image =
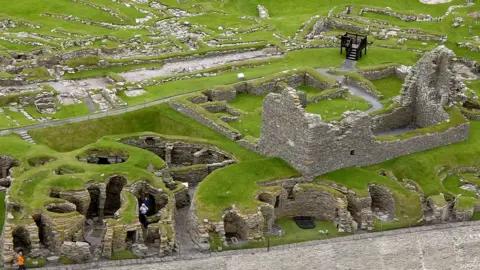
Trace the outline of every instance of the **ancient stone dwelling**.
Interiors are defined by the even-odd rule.
[[[39,258],[47,258],[54,261],[64,256],[76,263],[81,263],[102,258],[111,258],[115,251],[130,250],[139,258],[168,255],[177,250],[175,215],[176,209],[189,205],[190,200],[186,186],[195,186],[213,171],[236,162],[235,158],[214,146],[198,143],[191,143],[175,140],[168,140],[158,136],[138,136],[119,139],[118,142],[150,151],[163,159],[167,165],[159,170],[154,170],[150,167],[145,169],[163,181],[165,185],[159,186],[146,180],[129,181],[121,172],[106,176],[105,182],[87,182],[82,190],[65,190],[55,187],[49,187],[48,193],[49,199],[45,202],[44,209],[31,211],[31,207],[21,195],[12,199],[7,196],[8,214],[2,237],[3,249],[3,262],[8,266],[13,259],[14,251],[23,250],[28,257]],[[133,157],[128,151],[93,147],[76,156],[77,160],[97,166],[121,165]],[[10,169],[21,164],[9,157],[0,155],[0,180],[10,179]],[[149,224],[148,229],[143,228],[139,221],[138,212],[139,204],[147,197],[151,203],[147,216]],[[54,164],[55,158],[33,158],[30,165],[40,170],[47,164]],[[67,175],[81,171],[73,171],[75,167],[61,166],[53,172],[57,175]],[[29,179],[17,179],[24,181],[28,183]]]
[[[279,157],[287,161],[302,173],[303,177],[290,179],[282,179],[272,183],[256,183],[261,186],[256,196],[259,203],[257,208],[246,211],[241,211],[233,205],[225,210],[221,218],[214,220],[201,219],[197,217],[195,201],[192,202],[190,232],[201,247],[208,248],[211,234],[216,233],[224,244],[228,245],[236,242],[261,240],[265,232],[272,232],[275,220],[281,218],[289,218],[297,216],[310,216],[318,220],[334,222],[339,232],[350,232],[358,230],[374,230],[373,216],[385,222],[394,221],[396,213],[396,203],[392,192],[385,186],[374,184],[368,185],[366,194],[358,194],[342,185],[325,182],[312,182],[312,177],[341,168],[368,165],[382,162],[392,158],[464,140],[468,137],[469,123],[454,105],[461,86],[457,80],[453,65],[455,56],[453,52],[441,46],[424,55],[405,77],[405,81],[400,96],[395,99],[394,105],[382,111],[371,114],[358,111],[344,113],[342,120],[328,123],[322,121],[319,115],[305,113],[305,104],[290,81],[285,80],[286,83],[268,82],[278,88],[270,92],[266,97],[263,104],[261,137],[257,144],[249,147],[266,155]],[[413,221],[418,222],[424,218],[428,222],[441,222],[446,220],[445,208],[441,215],[435,203],[426,202],[434,212],[419,213],[419,219]],[[375,76],[374,72],[391,73],[396,69],[389,68],[383,71],[375,71],[365,77]],[[461,211],[454,210],[457,220],[465,220]],[[398,135],[376,135],[388,131]],[[415,130],[405,129],[414,125]],[[418,198],[419,208],[423,199]],[[419,196],[414,191],[410,196]]]
[[[447,48],[440,46],[422,57],[406,77],[397,106],[381,114],[372,116],[363,112],[344,112],[344,119],[338,122],[328,123],[323,122],[318,115],[307,113],[301,105],[297,91],[289,86],[280,93],[270,93],[264,100],[261,136],[257,149],[265,155],[281,157],[307,176],[315,176],[334,170],[347,167],[369,165],[382,162],[392,158],[464,140],[468,137],[469,122],[465,121],[440,132],[429,132],[427,128],[453,120],[450,116],[459,111],[453,106],[459,86],[453,68],[455,54]],[[417,135],[384,139],[374,136],[379,132],[400,130],[408,125],[417,127]]]

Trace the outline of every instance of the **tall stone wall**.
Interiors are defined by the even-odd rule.
[[[406,107],[398,107],[388,112],[378,115],[372,117],[372,129],[373,133],[376,133],[404,127],[412,123],[413,119],[413,115],[410,108]]]
[[[264,101],[261,137],[257,149],[265,155],[281,157],[305,175],[319,175],[333,170],[347,167],[371,165],[399,156],[440,146],[441,146],[467,139],[469,123],[467,122],[451,128],[443,132],[433,133],[428,133],[400,140],[384,141],[375,140],[372,130],[372,118],[365,113],[361,112],[350,112],[344,114],[344,119],[335,125],[322,122],[319,116],[306,113],[301,106],[295,89],[287,89],[281,94],[269,94]]]
[[[301,104],[295,89],[289,88],[283,91],[282,94],[270,94],[264,99],[262,115],[262,123],[261,136],[258,147],[261,152],[270,156],[280,156],[302,172],[302,173],[311,171],[313,161],[310,157],[310,143],[308,138],[313,138],[314,136],[311,126],[317,126],[316,130],[325,132],[329,129],[327,124],[322,122],[319,116],[307,114]]]
[[[456,91],[459,87],[459,83],[456,78],[454,67],[454,60],[455,54],[444,46],[440,46],[424,55],[411,70],[407,76],[401,91],[401,104],[406,107],[411,107],[413,112],[414,122],[417,126],[424,127],[440,123],[448,119],[448,114],[444,111],[443,107],[454,103]]]

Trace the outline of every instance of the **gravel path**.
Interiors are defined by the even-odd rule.
[[[407,270],[420,269],[444,270],[451,269],[480,269],[480,226],[423,232],[408,233],[355,240],[340,241],[332,243],[320,244],[283,250],[276,250],[266,253],[265,252],[216,257],[186,261],[179,261],[138,266],[115,267],[116,270],[153,269],[171,270],[178,269],[184,270],[189,269],[219,269],[237,270],[256,269],[323,269],[327,270],[340,269],[370,270],[395,269],[403,269]],[[104,267],[99,269],[110,270],[114,267]]]
[[[187,257],[176,257],[154,258],[120,261],[106,261],[62,267],[50,267],[45,269],[58,270],[72,269],[133,270],[151,269],[156,270],[245,270],[255,269],[262,270],[276,269],[285,270],[296,269],[307,270],[311,269],[330,270],[395,270],[399,269],[410,270],[439,270],[480,269],[480,222],[454,223],[397,230],[375,233],[362,234],[312,242],[274,247],[268,253],[265,249],[232,251],[208,254],[200,254]]]
[[[238,53],[221,55],[212,57],[175,62],[165,64],[162,68],[153,70],[146,70],[132,71],[120,73],[128,82],[140,81],[161,76],[164,76],[181,73],[191,72],[223,65],[229,63],[257,59],[265,59],[282,57],[282,55],[273,55],[269,54],[264,50],[260,50],[258,51],[253,51]]]
[[[377,98],[364,91],[352,86],[348,85],[345,86],[347,86],[350,93],[359,97],[365,100],[371,104],[371,107],[366,111],[367,113],[373,111],[381,109],[383,106],[383,104],[379,102]],[[345,75],[334,75],[329,73],[327,69],[318,69],[316,70],[328,77],[336,80],[341,83],[343,82],[344,76]],[[339,71],[351,71],[354,69],[336,69]]]

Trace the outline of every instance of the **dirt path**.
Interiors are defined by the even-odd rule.
[[[156,77],[170,75],[174,74],[191,72],[223,65],[230,63],[255,59],[265,59],[283,57],[280,55],[274,55],[268,54],[264,49],[259,51],[254,51],[223,55],[199,59],[188,60],[165,64],[162,68],[153,70],[146,70],[132,71],[120,73],[128,82],[132,82],[145,80]]]

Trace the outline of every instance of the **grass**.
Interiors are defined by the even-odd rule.
[[[114,250],[112,251],[112,255],[111,260],[120,260],[133,259],[137,259],[137,257],[133,254],[131,250],[125,249],[127,250]]]
[[[261,122],[262,124],[261,108],[254,112],[242,115],[236,120],[228,123],[230,126],[238,130],[241,134],[248,135],[252,136],[253,137],[259,138],[261,134]]]
[[[115,82],[125,82],[126,80],[122,76],[118,74],[113,72],[109,72],[106,76]]]
[[[38,80],[47,80],[55,78],[49,74],[48,70],[44,67],[40,67],[38,68],[26,68],[22,71],[21,75],[27,78],[27,80],[35,81]]]
[[[382,229],[391,228],[397,228],[415,224],[423,214],[418,194],[416,192],[405,189],[399,182],[390,179],[377,173],[378,167],[383,169],[382,165],[376,165],[378,166],[363,168],[348,168],[335,171],[325,174],[316,178],[316,181],[323,182],[333,182],[341,184],[355,191],[358,197],[364,197],[369,196],[368,189],[368,184],[379,184],[389,189],[393,194],[396,204],[396,215],[397,221],[382,225]]]
[[[258,138],[260,137],[262,116],[261,117],[261,112],[263,104],[263,99],[266,97],[262,95],[261,96],[245,94],[237,94],[236,99],[228,102],[229,105],[242,111],[246,112],[239,117],[238,116],[238,120],[228,123],[231,126],[239,131],[243,134],[252,136]]]
[[[474,80],[470,81],[465,81],[466,86],[473,90],[476,94],[478,96],[480,96],[480,80]]]
[[[375,86],[377,90],[378,91],[382,94],[384,99],[389,99],[396,96],[400,94],[400,91],[402,87],[403,81],[400,79],[396,77],[388,77],[381,79],[377,80],[373,80],[372,82]]]
[[[298,87],[297,86],[297,90],[299,90],[305,92],[307,95],[308,96],[320,93],[321,91],[311,86],[307,85],[302,85]]]
[[[75,117],[89,114],[91,112],[87,105],[84,103],[78,103],[80,104],[76,104],[64,106],[57,105],[58,111],[54,114],[42,114],[38,112],[36,108],[32,105],[24,107],[25,111],[27,111],[30,115],[36,119],[43,117],[51,117],[55,119],[63,119]]]
[[[240,94],[236,94],[236,99],[228,102],[229,105],[245,112],[254,112],[256,111],[263,106],[263,101],[265,97],[264,95],[260,95]]]
[[[60,257],[59,259],[59,263],[66,265],[71,264],[72,264],[76,263],[72,260],[66,257]]]
[[[168,104],[160,104],[160,105],[118,115],[89,120],[89,121],[31,131],[32,137],[39,143],[43,143],[55,150],[60,151],[70,151],[81,148],[88,144],[92,143],[104,136],[111,135],[116,135],[147,131],[170,135],[190,136],[203,139],[214,142],[221,147],[234,154],[237,158],[246,160],[260,157],[261,156],[243,148],[236,143],[211,130],[192,119],[182,115],[170,108]],[[83,136],[76,136],[81,133]]]
[[[220,220],[224,210],[234,205],[239,209],[247,213],[255,211],[260,202],[253,199],[258,188],[256,182],[274,180],[281,178],[286,178],[300,175],[297,171],[286,164],[288,163],[276,158],[266,158],[255,160],[242,162],[237,164],[231,165],[221,170],[217,170],[213,172],[204,179],[199,186],[196,195],[194,199],[197,205],[199,219]]]
[[[90,182],[103,182],[112,175],[117,174],[125,177],[129,183],[142,179],[157,187],[164,187],[162,182],[146,170],[148,166],[152,165],[154,169],[159,169],[164,167],[164,162],[153,153],[134,147],[118,143],[112,139],[105,138],[93,144],[69,153],[60,153],[53,151],[45,146],[32,146],[15,140],[16,136],[2,138],[2,146],[5,139],[5,142],[12,141],[13,148],[5,146],[1,148],[2,153],[9,154],[19,160],[25,172],[16,176],[16,181],[10,188],[11,200],[23,202],[24,211],[34,211],[43,209],[44,205],[56,199],[48,197],[49,190],[53,188],[59,188],[63,190],[81,190],[85,188],[85,183]],[[129,157],[126,162],[119,164],[100,166],[83,162],[77,160],[77,156],[80,156],[92,149],[105,149],[110,152],[114,150],[128,153]],[[27,161],[33,157],[38,157],[38,153],[54,157],[57,159],[42,166],[36,167],[31,167]],[[74,168],[71,174],[61,175],[56,175],[53,171],[60,167]]]
[[[62,119],[75,117],[89,114],[91,112],[86,103],[81,103],[72,105],[65,106],[61,106],[57,112],[50,116],[58,119]]]
[[[479,204],[480,202],[477,198],[471,197],[467,197],[461,196],[456,198],[456,203],[455,205],[457,210],[473,210],[475,204]]]
[[[14,78],[14,75],[11,74],[6,72],[0,72],[0,79],[9,79]]]
[[[265,241],[248,243],[238,246],[222,247],[225,249],[230,250],[234,249],[257,248],[267,247],[267,245],[273,246],[289,244],[302,242],[316,240],[322,240],[342,236],[349,235],[349,233],[339,233],[337,227],[331,222],[314,220],[316,227],[312,229],[303,229],[298,227],[292,219],[283,218],[275,220],[275,224],[279,226],[282,230],[282,236],[267,236]],[[222,245],[222,243],[213,238],[214,246]],[[328,231],[328,235],[318,232],[321,230],[325,232]]]
[[[37,122],[28,119],[21,113],[17,111],[13,111],[9,109],[5,109],[4,111],[5,115],[8,115],[16,124],[11,125],[14,127],[17,126],[21,126],[34,124]]]
[[[442,207],[446,205],[447,205],[447,203],[444,197],[444,196],[439,194],[439,195],[430,196],[429,199],[431,199],[437,207]]]
[[[46,259],[44,258],[36,258],[38,259],[30,258],[26,258],[25,261],[25,266],[28,268],[38,268],[43,267],[46,263]]]
[[[321,116],[323,121],[327,121],[338,120],[341,116],[343,112],[348,111],[354,111],[356,110],[365,111],[369,109],[371,105],[366,101],[354,95],[346,94],[345,98],[337,98],[329,100],[328,99],[324,99],[307,105],[306,110],[307,112],[317,114]]]
[[[464,184],[460,182],[460,178],[456,175],[452,175],[448,177],[443,181],[443,186],[449,191],[453,194],[459,194],[471,197],[475,197],[475,192],[468,190],[463,189],[459,188]]]

